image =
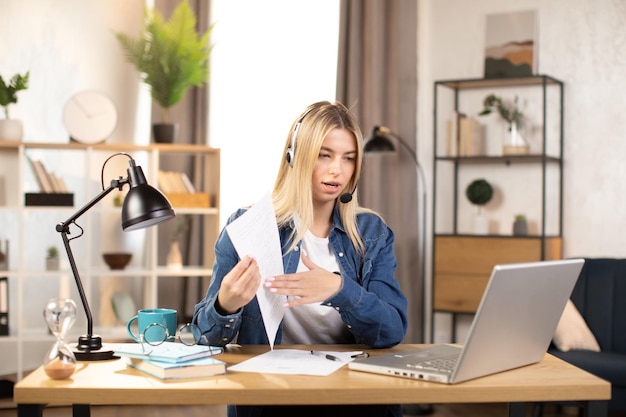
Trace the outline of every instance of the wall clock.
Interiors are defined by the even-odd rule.
[[[112,134],[116,127],[118,119],[117,109],[114,103],[106,94],[96,91],[81,91],[72,96],[65,105],[63,111],[63,122],[69,133],[71,139],[87,144],[93,144],[101,142],[105,140]]]

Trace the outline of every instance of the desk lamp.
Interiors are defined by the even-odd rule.
[[[389,128],[382,126],[375,126],[372,131],[371,136],[365,140],[364,148],[364,152],[395,152],[395,147],[388,137],[390,136],[397,140],[406,150],[411,156],[416,166],[418,183],[418,197],[420,185],[422,189],[422,201],[423,205],[421,219],[422,220],[420,233],[421,253],[421,273],[422,297],[425,298],[425,283],[426,275],[425,271],[426,257],[425,249],[426,247],[426,233],[427,205],[426,184],[423,170],[417,158],[416,152],[412,150],[402,138],[394,134]],[[425,303],[424,305],[424,313],[425,311]]]
[[[162,193],[148,184],[145,176],[141,167],[136,165],[134,160],[128,154],[121,152],[110,156],[103,164],[101,174],[101,181],[102,191],[94,198],[65,221],[56,225],[56,231],[60,233],[68,256],[70,265],[87,319],[88,328],[87,334],[79,336],[78,342],[74,354],[78,360],[89,361],[109,359],[113,357],[113,351],[102,349],[102,341],[100,336],[93,334],[93,320],[91,312],[70,245],[70,241],[83,236],[83,229],[76,223],[77,219],[115,189],[121,190],[125,184],[129,184],[130,188],[124,200],[122,211],[122,230],[131,231],[149,227],[174,218],[175,214],[170,203]],[[120,154],[129,157],[130,168],[126,170],[128,175],[125,179],[121,177],[112,180],[108,188],[104,188],[104,169],[108,160]],[[68,239],[71,224],[73,224],[80,229],[80,235]]]

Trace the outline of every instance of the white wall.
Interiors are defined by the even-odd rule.
[[[626,165],[624,161],[626,150],[624,95],[626,88],[626,3],[622,0],[485,0],[468,2],[461,0],[420,0],[419,101],[419,130],[418,137],[420,153],[432,185],[432,85],[435,80],[482,77],[485,28],[485,16],[489,14],[533,9],[538,11],[538,33],[539,73],[550,75],[565,82],[564,119],[564,191],[563,220],[564,256],[626,257],[626,218],[622,209],[626,204]]]

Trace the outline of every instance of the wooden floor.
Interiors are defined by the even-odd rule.
[[[91,406],[91,417],[134,417],[138,416],[147,417],[226,417],[226,406]],[[433,407],[433,413],[425,415],[431,417],[507,417],[507,405],[499,404],[461,404],[459,405],[437,405]],[[577,417],[577,409],[573,407],[566,407],[561,410],[549,405],[545,410],[543,417]],[[71,417],[71,407],[51,407],[44,410],[44,417]],[[15,417],[17,413],[13,403],[5,399],[0,405],[0,417]],[[406,406],[404,416],[409,417],[419,415],[416,407]],[[527,417],[532,417],[532,409],[527,407]]]

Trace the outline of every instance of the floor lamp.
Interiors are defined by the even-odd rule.
[[[421,249],[421,272],[420,270],[421,278],[423,310],[424,318],[426,317],[425,289],[426,271],[425,267],[426,261],[426,221],[427,217],[426,213],[427,203],[426,184],[423,170],[417,158],[416,152],[408,146],[406,142],[388,128],[383,126],[374,126],[370,137],[365,140],[364,148],[364,152],[368,153],[379,152],[394,152],[396,148],[388,136],[391,136],[399,142],[411,156],[416,166],[416,173],[418,182],[417,193],[419,199],[420,184],[421,186],[423,208],[422,206],[421,229],[419,232],[420,240],[418,243]],[[423,328],[422,335],[423,340],[427,332]]]

